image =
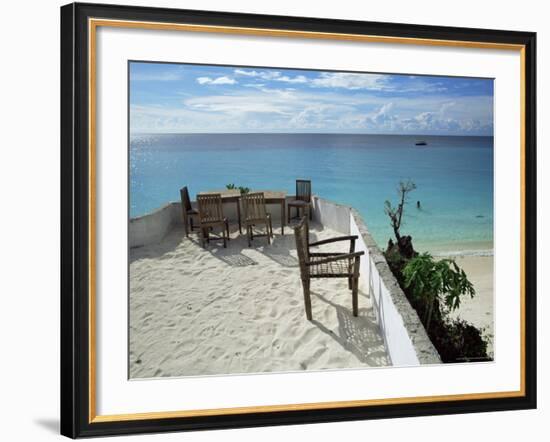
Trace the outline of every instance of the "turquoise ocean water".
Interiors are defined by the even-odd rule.
[[[295,192],[295,178],[311,179],[313,192],[321,197],[355,207],[363,216],[377,243],[383,248],[392,234],[388,219],[384,212],[384,201],[388,199],[395,205],[397,198],[396,188],[400,180],[412,179],[417,185],[406,208],[402,234],[410,234],[417,249],[437,252],[455,252],[479,254],[492,253],[493,229],[493,137],[411,136],[389,135],[312,134],[141,134],[130,136],[130,216],[135,217],[153,211],[169,201],[179,201],[179,188],[187,184],[193,199],[198,191],[225,187],[229,183],[259,189],[287,190],[291,195]],[[427,146],[414,146],[417,140],[426,140]],[[419,210],[416,205],[417,200],[422,204]]]

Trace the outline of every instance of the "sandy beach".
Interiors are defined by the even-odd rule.
[[[456,262],[459,267],[463,268],[471,282],[472,282],[476,291],[476,295],[472,298],[464,297],[459,309],[452,313],[452,317],[459,317],[471,323],[482,330],[483,335],[488,341],[488,353],[493,356],[494,322],[493,265],[493,256],[461,256],[457,257],[452,257]]]
[[[130,347],[129,362],[131,378],[273,372],[328,369],[377,367],[389,364],[386,350],[375,319],[370,298],[367,294],[359,292],[359,317],[353,317],[351,310],[352,298],[345,279],[326,279],[312,282],[313,321],[306,321],[302,291],[292,229],[288,228],[282,237],[278,228],[272,245],[267,247],[266,237],[255,239],[252,248],[247,247],[245,236],[233,232],[227,249],[212,242],[206,249],[200,248],[196,234],[185,240],[182,228],[175,228],[157,245],[130,250]],[[327,229],[321,230],[313,225],[311,231],[312,241],[341,235]],[[324,246],[326,251],[339,250],[337,245]]]

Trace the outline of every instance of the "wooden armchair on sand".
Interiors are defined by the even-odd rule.
[[[250,247],[254,237],[266,236],[269,244],[271,243],[271,239],[273,235],[272,223],[270,214],[266,210],[265,200],[263,192],[257,192],[255,193],[250,193],[242,195],[241,200],[243,204],[244,214],[244,221],[247,234],[248,246]],[[254,235],[253,227],[260,224],[265,225],[266,233],[264,234],[258,234]]]
[[[364,254],[364,251],[354,252],[357,236],[345,236],[327,239],[319,241],[313,243],[309,243],[309,227],[307,218],[305,215],[298,225],[294,229],[297,250],[298,254],[301,278],[303,286],[306,315],[308,320],[312,320],[312,314],[310,290],[310,283],[312,278],[348,278],[348,288],[352,290],[352,299],[353,315],[358,316],[358,290],[360,262],[360,256]],[[339,241],[350,241],[349,252],[311,252],[310,248]]]
[[[227,218],[224,218],[222,206],[222,199],[220,194],[205,194],[201,195],[197,195],[198,212],[201,244],[203,248],[206,242],[210,243],[210,231],[216,227],[222,227],[221,235],[218,239],[223,239],[223,247],[226,248],[229,240],[229,227]]]
[[[295,207],[297,211],[297,215],[300,216],[300,208],[302,211],[302,216],[308,215],[311,220],[312,218],[311,189],[311,180],[296,180],[296,192],[295,199],[287,202],[288,214],[288,223],[290,223],[291,215],[291,208]]]
[[[183,219],[185,231],[186,236],[189,236],[189,231],[192,231],[194,229],[193,220],[193,216],[198,216],[198,211],[192,208],[191,202],[190,200],[187,186],[180,189],[181,204],[183,215]]]

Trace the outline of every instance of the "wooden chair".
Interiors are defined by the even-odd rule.
[[[358,290],[360,262],[360,258],[364,253],[363,251],[355,252],[355,242],[358,236],[347,236],[337,237],[319,241],[313,243],[309,243],[309,232],[308,219],[304,216],[294,230],[299,262],[301,278],[303,287],[306,316],[308,320],[312,320],[312,315],[310,289],[310,283],[313,278],[348,278],[348,287],[352,292],[352,301],[353,315],[358,316]],[[350,241],[349,252],[311,252],[310,248],[339,241]]]
[[[192,208],[187,186],[180,189],[181,204],[182,208],[185,233],[188,238],[189,234],[189,230],[190,231],[194,230],[193,216],[198,216],[198,211]]]
[[[204,248],[206,242],[210,243],[210,232],[214,227],[222,227],[222,236],[218,239],[223,239],[223,245],[225,249],[229,238],[229,227],[227,218],[224,218],[222,206],[222,199],[220,194],[205,194],[201,195],[197,195],[198,213],[201,243]]]
[[[296,192],[295,199],[287,202],[288,212],[288,223],[290,223],[291,215],[291,208],[294,207],[296,208],[298,218],[300,215],[300,210],[302,210],[302,216],[308,215],[311,220],[312,218],[311,191],[311,180],[296,180]]]
[[[265,200],[263,192],[259,192],[255,193],[244,194],[241,198],[243,204],[244,214],[244,221],[247,233],[248,244],[249,248],[254,237],[253,229],[255,225],[264,224],[266,229],[266,234],[257,234],[255,237],[266,236],[269,244],[273,234],[272,223],[270,214],[266,210]]]

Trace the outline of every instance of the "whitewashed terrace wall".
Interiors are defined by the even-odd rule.
[[[148,214],[130,219],[128,227],[129,231],[128,239],[130,248],[140,247],[160,242],[169,231],[177,224],[182,222],[181,202],[172,202]]]

